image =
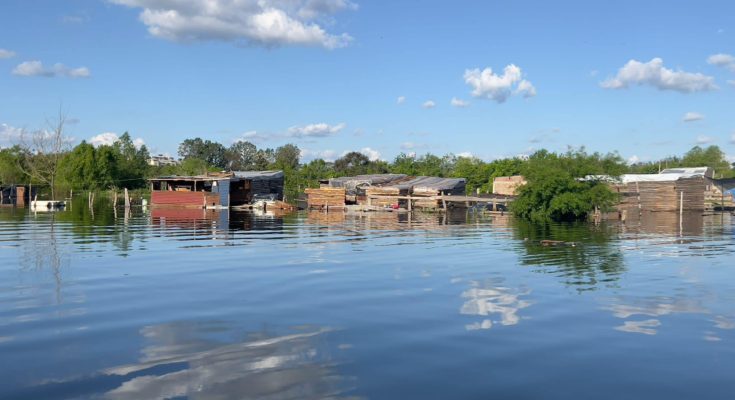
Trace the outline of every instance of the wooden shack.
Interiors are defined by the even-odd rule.
[[[602,179],[609,179],[611,186],[620,196],[619,210],[633,208],[642,211],[660,212],[697,211],[705,211],[713,208],[712,200],[718,197],[723,198],[721,186],[710,176],[714,175],[710,168],[703,167],[699,168],[689,168],[667,169],[658,174],[626,174],[614,179],[602,177]]]
[[[353,204],[383,207],[396,205],[400,207],[408,208],[408,197],[411,197],[412,205],[418,208],[432,209],[444,206],[438,197],[444,195],[455,195],[460,196],[465,194],[466,182],[465,178],[444,178],[419,176],[415,177],[400,174],[378,174],[336,178],[323,182],[320,188],[306,190],[308,208],[318,208],[342,206]]]
[[[305,190],[308,208],[343,207],[348,204],[365,204],[368,189],[406,178],[405,174],[375,174],[373,175],[361,175],[349,177],[340,177],[322,181],[320,183],[320,188],[310,188]]]
[[[13,206],[24,207],[25,205],[30,203],[36,193],[36,188],[23,185],[4,185],[0,187],[0,206]]]
[[[151,199],[152,206],[182,207],[197,208],[223,208],[250,204],[258,200],[283,200],[284,175],[282,171],[237,171],[231,172],[210,173],[196,176],[167,176],[150,179]]]
[[[513,176],[503,176],[497,177],[493,180],[493,184],[492,193],[500,195],[513,196],[517,195],[518,188],[526,184],[527,182],[524,177],[519,175]]]

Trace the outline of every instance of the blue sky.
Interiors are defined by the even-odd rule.
[[[72,122],[67,132],[76,138],[104,142],[125,131],[144,141],[153,152],[174,154],[180,140],[198,136],[229,144],[243,137],[267,148],[291,142],[302,148],[306,159],[321,156],[332,159],[351,149],[389,160],[400,152],[470,153],[484,159],[526,154],[536,149],[564,150],[569,144],[603,152],[617,150],[626,158],[645,160],[682,153],[696,144],[716,144],[735,157],[735,25],[735,1],[619,1],[612,3],[581,1],[458,1],[238,0],[5,0],[0,6],[0,144],[8,145],[21,129],[38,129],[63,106]]]

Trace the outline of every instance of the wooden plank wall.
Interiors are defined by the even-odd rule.
[[[209,206],[214,205],[219,205],[219,194],[207,192],[168,191],[153,191],[151,194],[151,204],[155,206],[166,206],[202,208],[205,204]]]
[[[307,203],[310,208],[328,206],[330,207],[339,206],[345,207],[345,200],[346,192],[344,188],[308,188],[304,190],[307,197]]]
[[[700,177],[666,182],[635,182],[613,186],[614,190],[618,192],[621,196],[619,208],[623,209],[640,207],[641,211],[679,211],[680,203],[680,193],[684,191],[683,204],[684,211],[704,211],[705,201],[706,181]]]

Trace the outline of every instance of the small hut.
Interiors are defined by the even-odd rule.
[[[335,178],[321,184],[319,189],[306,189],[308,208],[341,207],[352,204],[376,206],[387,206],[396,204],[405,206],[408,196],[420,198],[412,203],[419,208],[436,208],[441,206],[441,202],[436,196],[449,195],[465,195],[466,180],[462,178],[444,178],[419,176],[414,177],[403,174],[377,174]]]
[[[616,179],[605,177],[591,177],[591,179],[600,179],[609,181],[613,190],[620,194],[619,209],[636,208],[642,211],[703,211],[710,208],[706,199],[713,196],[717,189],[711,168],[703,167],[699,168],[683,168],[667,169],[658,174],[625,174]]]
[[[284,175],[282,171],[237,171],[231,172],[210,173],[194,176],[166,176],[154,178],[149,180],[151,191],[151,206],[162,206],[203,208],[223,208],[250,204],[258,200],[283,200]]]
[[[527,182],[524,177],[519,175],[513,176],[503,176],[497,177],[493,180],[493,184],[492,193],[500,195],[513,196],[517,195],[518,188],[526,184]]]
[[[36,188],[23,185],[4,185],[0,187],[0,206],[14,206],[23,207],[31,202],[36,192]]]

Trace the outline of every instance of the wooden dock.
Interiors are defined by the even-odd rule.
[[[372,195],[367,195],[368,206],[371,206],[373,200],[385,200],[389,201],[398,200],[405,200],[407,205],[407,210],[412,211],[414,207],[413,203],[416,201],[432,201],[441,202],[441,210],[446,210],[451,203],[461,203],[466,207],[479,204],[493,204],[492,211],[498,211],[498,205],[501,205],[507,209],[508,204],[514,200],[514,196],[500,195],[494,195],[485,197],[477,196],[444,195],[432,196],[414,196],[378,195],[374,194]]]

